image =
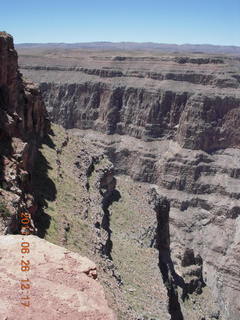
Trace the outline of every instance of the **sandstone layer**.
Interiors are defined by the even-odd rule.
[[[0,236],[1,252],[1,260],[0,275],[1,287],[0,291],[1,297],[0,311],[1,319],[7,319],[11,320],[18,319],[37,320],[42,318],[47,319],[65,320],[69,319],[78,320],[111,320],[116,319],[115,315],[109,308],[106,301],[103,290],[97,279],[96,265],[88,259],[70,251],[62,247],[57,246],[35,236],[25,236],[24,238],[20,235]],[[23,260],[26,261],[26,259],[30,261],[30,272],[25,272],[21,271],[21,245],[22,241],[28,242],[30,250],[29,254],[25,254]],[[30,284],[29,288],[21,288],[22,280],[30,279],[25,283]],[[26,301],[30,302],[29,307],[24,305]],[[30,298],[24,300],[27,296]]]

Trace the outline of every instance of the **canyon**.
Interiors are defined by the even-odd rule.
[[[168,308],[171,319],[238,319],[240,310],[239,301],[239,222],[240,204],[239,173],[240,83],[239,78],[240,62],[238,56],[222,55],[192,54],[185,55],[169,53],[83,50],[67,48],[50,48],[19,48],[21,72],[28,78],[38,83],[45,103],[52,121],[61,125],[80,140],[94,145],[105,154],[113,164],[117,181],[116,187],[122,197],[108,207],[108,237],[111,242],[111,259],[124,278],[126,271],[121,263],[131,251],[127,246],[134,248],[135,244],[132,238],[136,238],[140,247],[154,248],[160,254],[154,268],[159,268],[168,296]],[[132,203],[127,195],[122,196],[133,184],[131,194],[144,209],[144,214],[138,205]],[[136,286],[131,294],[139,298],[137,291]],[[133,266],[144,264],[135,259]],[[127,224],[132,226],[128,232]]]
[[[147,320],[208,320],[213,319],[238,320],[240,313],[239,295],[240,229],[240,149],[240,61],[239,56],[227,54],[179,53],[167,52],[80,48],[45,46],[17,46],[20,74],[17,70],[16,54],[11,41],[4,35],[0,49],[1,108],[7,107],[6,116],[13,125],[9,125],[3,118],[1,124],[3,149],[8,141],[15,141],[17,135],[17,149],[25,143],[31,151],[15,157],[11,147],[6,155],[1,150],[3,172],[1,194],[4,199],[10,199],[18,194],[13,188],[19,188],[25,197],[14,210],[8,201],[7,208],[11,215],[1,219],[2,229],[5,233],[19,233],[16,215],[20,209],[32,212],[32,233],[50,242],[86,256],[96,263],[100,282],[104,289],[109,306],[116,312],[118,319]],[[24,186],[18,184],[22,171],[15,171],[15,182],[7,180],[9,170],[7,166],[19,168],[23,157],[27,164],[22,167],[30,176]],[[18,93],[22,85],[21,74],[39,86],[40,93],[36,88],[25,86],[26,93],[22,93],[23,104]],[[7,64],[8,59],[12,59],[7,70],[2,68]],[[16,112],[23,121],[18,125]],[[44,105],[47,109],[51,127],[47,118]],[[25,200],[31,197],[31,205]],[[9,74],[9,80],[3,77]]]

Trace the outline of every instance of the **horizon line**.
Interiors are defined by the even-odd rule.
[[[137,41],[106,41],[102,40],[100,41],[89,41],[69,42],[18,42],[14,41],[15,45],[19,45],[34,44],[34,45],[39,44],[45,45],[56,44],[63,44],[67,45],[82,44],[89,44],[93,43],[104,44],[149,44],[177,46],[212,46],[231,47],[235,47],[240,48],[240,45],[224,44],[201,43],[180,43],[182,44],[174,43],[161,42],[145,41],[141,42]]]

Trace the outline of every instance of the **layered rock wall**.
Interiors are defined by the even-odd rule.
[[[216,151],[209,154],[203,151],[182,148],[174,141],[160,141],[144,142],[132,137],[122,136],[108,136],[90,131],[72,131],[86,141],[92,141],[99,149],[103,149],[113,163],[117,174],[130,176],[136,181],[146,182],[153,187],[158,199],[164,197],[170,205],[168,226],[170,234],[156,231],[163,244],[167,243],[171,254],[171,262],[174,266],[175,270],[172,275],[176,281],[170,282],[179,289],[179,301],[185,319],[191,319],[191,314],[185,304],[181,299],[181,294],[186,295],[182,290],[193,286],[195,280],[200,281],[195,276],[196,267],[194,263],[191,268],[186,269],[182,267],[185,251],[189,249],[193,250],[195,256],[200,256],[202,260],[202,271],[201,276],[206,286],[198,299],[206,300],[206,306],[213,311],[205,311],[205,314],[219,314],[219,319],[238,319],[240,307],[236,299],[239,295],[238,285],[240,276],[238,267],[240,259],[238,252],[239,244],[239,234],[240,200],[239,175],[240,152],[238,148],[229,148]],[[164,227],[159,216],[159,230]],[[180,276],[184,282],[184,288],[178,280]],[[189,295],[189,300],[195,300],[199,300]],[[203,306],[201,301],[200,308],[204,310]],[[146,193],[141,195],[146,198]],[[161,214],[161,209],[156,213]]]
[[[151,53],[117,56],[113,53],[98,53],[94,54],[69,50],[56,52],[48,51],[33,52],[25,50],[20,57],[21,69],[24,75],[39,83],[43,97],[52,120],[61,124],[67,128],[92,129],[109,134],[115,133],[128,135],[146,140],[159,139],[174,139],[183,147],[208,151],[222,148],[239,146],[239,110],[240,104],[239,85],[239,77],[240,65],[238,57],[204,55],[185,57],[177,55],[159,55]]]
[[[193,93],[188,91],[182,92],[169,89],[149,90],[150,89],[119,86],[112,87],[102,82],[96,83],[86,82],[81,84],[68,84],[42,83],[40,87],[44,100],[53,120],[67,128],[93,129],[110,134],[116,133],[124,134],[143,139],[175,139],[181,146],[193,149],[200,149],[208,151],[220,148],[240,146],[239,135],[240,120],[239,116],[240,98],[236,95],[209,94]]]

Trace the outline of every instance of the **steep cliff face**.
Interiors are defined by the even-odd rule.
[[[13,45],[13,38],[9,35],[1,32],[0,45],[0,71],[1,105],[2,114],[1,123],[2,130],[4,129],[9,136],[18,136],[27,140],[32,136],[37,139],[37,137],[42,138],[46,132],[47,128],[46,113],[41,96],[33,84],[28,84],[23,81],[20,73],[18,70],[18,57]]]
[[[189,278],[182,266],[182,262],[186,248],[191,248],[195,254],[200,256],[203,264],[202,275],[204,283],[211,289],[213,297],[219,306],[219,310],[223,319],[238,319],[240,306],[235,297],[239,295],[238,285],[239,281],[239,271],[236,266],[240,263],[240,257],[238,253],[239,243],[239,210],[240,206],[239,179],[238,175],[234,174],[239,168],[239,150],[229,149],[207,156],[202,152],[191,153],[185,149],[175,151],[170,149],[164,156],[157,164],[157,193],[166,197],[170,204],[170,245],[172,257],[177,272],[185,281]]]
[[[92,128],[110,134],[116,133],[129,135],[140,138],[153,138],[174,135],[174,128],[178,123],[181,112],[185,107],[188,95],[185,93],[178,93],[162,91],[157,92],[145,90],[144,88],[122,87],[113,87],[103,83],[86,83],[80,84],[64,85],[41,83],[41,91],[49,109],[54,121],[58,121],[67,128],[74,128],[87,129]]]
[[[67,128],[93,129],[110,134],[124,134],[143,139],[175,139],[181,146],[193,149],[200,149],[208,151],[229,146],[240,146],[239,135],[240,120],[239,118],[240,96],[221,94],[216,95],[196,94],[187,91],[183,92],[162,89],[150,91],[144,88],[123,87],[110,86],[104,83],[96,83],[86,82],[82,84],[68,84],[42,83],[40,86],[42,94],[53,121],[61,124]]]
[[[237,57],[199,57],[149,56],[107,56],[100,53],[86,58],[86,53],[70,52],[64,55],[61,51],[57,54],[50,51],[42,51],[42,57],[38,56],[35,51],[29,53],[25,50],[21,60],[22,72],[28,77],[39,83],[48,110],[52,119],[68,128],[92,129],[111,134],[124,134],[143,139],[175,139],[182,147],[210,151],[221,148],[239,146],[239,110],[240,106],[239,77],[240,64]]]
[[[22,80],[21,75],[18,70],[18,65],[17,54],[13,45],[13,38],[6,33],[0,33],[0,131],[0,136],[1,188],[1,202],[5,216],[2,212],[1,221],[1,227],[2,231],[13,233],[19,232],[18,218],[17,215],[20,211],[30,211],[33,217],[36,210],[31,190],[31,173],[34,163],[34,157],[41,139],[46,135],[49,129],[49,123],[47,119],[47,113],[42,99],[36,86],[30,83],[26,83]],[[35,229],[32,224],[32,231]]]
[[[180,117],[179,126],[177,133],[177,140],[181,146],[192,149],[198,149],[208,151],[212,151],[218,149],[230,147],[240,147],[240,134],[239,130],[240,126],[240,100],[238,96],[230,95],[213,95],[207,96],[201,95],[196,95],[191,98],[186,105],[186,107]]]

